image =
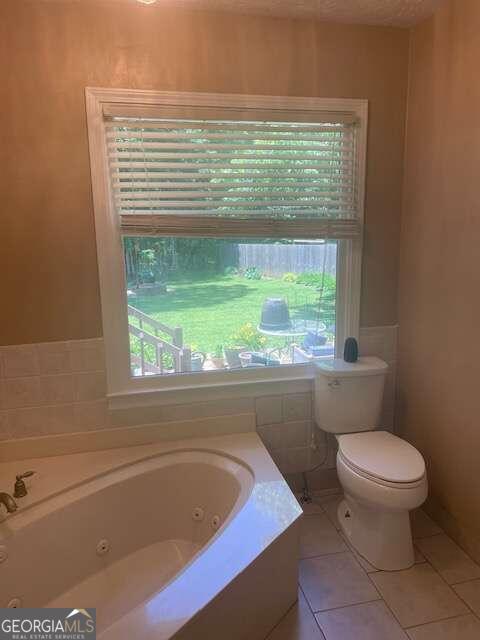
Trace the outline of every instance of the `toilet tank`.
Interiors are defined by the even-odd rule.
[[[379,425],[384,386],[388,365],[380,359],[375,357],[364,357],[359,359],[354,363],[349,363],[341,359],[315,362],[314,400],[316,421],[319,428],[324,431],[339,434],[372,430]]]

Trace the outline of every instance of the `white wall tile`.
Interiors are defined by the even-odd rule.
[[[98,429],[107,426],[107,400],[98,400],[100,401],[85,402],[74,404],[73,411],[74,425],[75,431],[82,431]]]
[[[7,411],[8,428],[12,438],[19,438],[42,435],[48,433],[49,421],[49,416],[48,407],[32,407],[30,408],[24,408]]]
[[[283,441],[285,448],[305,447],[309,445],[311,430],[311,422],[308,420],[302,420],[304,421],[286,422],[282,425],[283,431]]]
[[[361,356],[376,356],[388,362],[396,359],[398,327],[395,325],[390,326],[374,327],[364,327],[360,329],[359,342],[359,348]]]
[[[315,466],[312,459],[312,450],[308,447],[301,447],[297,448],[285,449],[285,462],[281,470],[283,473],[294,473],[303,472]]]
[[[286,468],[286,451],[282,449],[281,449],[269,452],[274,462],[278,468],[282,473],[285,473],[284,469]]]
[[[72,404],[65,404],[63,405],[55,405],[47,408],[47,415],[48,433],[52,434],[72,432],[77,430],[74,418],[74,410]]]
[[[273,424],[283,422],[283,399],[281,395],[276,396],[265,396],[256,398],[255,406],[257,425],[262,426],[260,425]]]
[[[308,419],[311,417],[312,401],[312,395],[309,393],[303,393],[299,394],[291,394],[283,396],[283,418],[285,422]]]
[[[106,374],[102,371],[98,371],[94,372],[79,373],[74,375],[75,401],[83,401],[98,400],[106,397]]]
[[[30,345],[8,346],[0,348],[3,365],[2,367],[4,377],[23,377],[39,375],[39,365],[37,347],[34,343]]]
[[[0,347],[0,414],[2,418],[0,438],[7,433],[14,437],[87,430],[109,426],[122,426],[189,419],[193,418],[255,412],[259,434],[282,468],[300,470],[301,463],[308,463],[307,468],[319,463],[325,451],[322,444],[317,452],[310,450],[312,395],[307,388],[285,394],[284,389],[271,395],[236,399],[117,411],[108,412],[106,400],[105,365],[103,339],[96,339]],[[391,367],[387,381],[383,406],[382,425],[388,428],[393,424],[397,327],[367,327],[360,330],[360,350],[363,355],[375,355],[388,361]],[[324,469],[334,466],[335,461],[334,446]]]
[[[42,402],[42,396],[40,380],[38,376],[29,377],[9,378],[4,380],[3,391],[3,403],[5,408],[17,408],[40,405]]]
[[[9,423],[8,418],[7,411],[0,410],[0,440],[9,439],[10,437]]]
[[[38,355],[40,374],[60,374],[70,372],[70,356],[67,342],[54,342],[52,343],[41,343],[37,345],[38,349]]]
[[[105,370],[105,359],[103,345],[96,340],[92,341],[76,341],[68,343],[68,347],[70,354],[70,365],[71,371],[75,372],[98,371]]]
[[[254,398],[237,398],[206,402],[188,403],[180,405],[168,405],[115,410],[109,411],[109,423],[111,427],[132,426],[142,424],[149,424],[194,419],[212,416],[226,416],[254,412]]]
[[[47,404],[66,403],[74,401],[74,379],[72,374],[61,374],[57,375],[40,376],[40,380],[41,390],[43,402]]]
[[[282,423],[278,423],[280,424],[264,425],[257,427],[257,431],[265,446],[270,453],[277,450],[284,448],[284,434],[283,430],[284,424]]]

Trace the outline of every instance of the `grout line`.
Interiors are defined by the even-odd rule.
[[[357,562],[364,572],[374,587],[380,595],[382,600],[387,608],[390,612],[394,620],[398,623],[399,627],[403,630],[404,628],[399,619],[387,601],[383,596],[383,595],[375,583],[372,579],[371,575],[374,573],[382,573],[381,569],[376,571],[371,574],[366,571],[357,560]],[[388,571],[383,573],[389,573]]]
[[[298,587],[301,592],[309,610],[312,617],[319,630],[322,637],[326,640],[326,638],[322,630],[313,610],[307,597],[299,581],[298,586]]]
[[[426,562],[440,578],[449,589],[455,597],[459,598],[459,601],[463,603],[471,613],[477,617],[477,615],[464,599],[454,590],[452,585],[450,585],[439,571],[435,568],[431,562],[427,558]],[[463,613],[459,615],[451,616],[437,620],[431,621],[431,623],[461,617],[468,614]],[[444,536],[445,535],[449,536],[445,532]],[[422,623],[425,624],[431,624],[429,623]],[[419,626],[424,626],[422,625],[416,625]],[[456,584],[461,584],[460,582]]]
[[[480,582],[480,576],[479,576],[475,578],[471,578],[463,580],[457,582],[449,583],[452,587],[454,586],[461,585],[466,583],[478,581]]]
[[[476,619],[480,619],[480,617],[454,589],[452,585],[447,582],[426,557],[419,563],[415,563],[411,568],[421,564],[427,564],[441,579],[449,589],[454,597],[456,596],[467,608],[469,612],[461,614],[439,618],[420,624],[404,627],[371,578],[372,574],[381,573],[390,573],[392,572],[377,570],[369,573],[360,563],[355,556],[354,552],[344,540],[347,547],[347,551],[340,551],[304,558],[300,558],[299,561],[313,559],[319,557],[323,558],[332,555],[337,555],[341,553],[349,553],[357,564],[367,577],[379,595],[377,599],[336,607],[314,612],[300,584],[299,585],[311,611],[314,615],[317,613],[324,613],[328,611],[350,607],[369,602],[375,602],[382,601],[403,630],[410,629],[448,620],[459,618],[473,614]],[[451,539],[443,530],[438,533],[413,539],[412,540],[414,547],[421,552],[415,543],[415,539],[422,539],[431,538],[440,535],[445,535]],[[341,538],[340,533],[321,504],[317,503],[335,528],[337,533]],[[479,580],[479,577],[455,583],[455,585],[462,584]],[[321,515],[317,513],[308,515]]]
[[[314,615],[319,614],[345,609],[356,606],[377,602],[383,601],[382,597],[378,597],[378,598],[366,600],[361,600],[363,601],[332,607],[327,609],[323,609],[318,611],[313,611]]]
[[[268,640],[268,639],[274,631],[290,613],[296,605],[297,607],[298,605],[298,599],[297,597],[297,601],[293,604],[292,605],[278,621],[267,633],[264,640]]]
[[[429,625],[456,619],[462,618],[470,615],[469,613],[465,613],[463,614],[455,615],[433,620],[415,625],[412,625],[407,627],[403,627],[403,629],[415,629],[420,627],[424,627]]]
[[[432,538],[441,535],[447,535],[443,530],[442,531],[432,534],[421,536],[413,536],[412,534],[412,541],[415,543],[416,540],[422,540]]]
[[[313,560],[319,558],[324,558],[326,557],[338,555],[343,553],[350,552],[351,554],[351,550],[347,547],[344,549],[330,552],[322,554],[319,554],[312,556],[299,557],[299,563],[300,561],[309,560]]]
[[[453,590],[453,585],[449,585],[452,587],[452,590],[457,597],[461,600],[469,610],[476,618],[480,620],[480,613],[478,614],[461,595],[454,589]],[[469,580],[459,583],[455,583],[459,585],[463,584],[474,581],[475,580]]]

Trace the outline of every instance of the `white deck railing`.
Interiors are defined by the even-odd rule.
[[[132,306],[128,304],[129,326],[129,333],[140,341],[140,355],[131,353],[131,362],[141,370],[141,375],[152,374],[162,374],[172,371],[164,365],[164,354],[171,354],[174,363],[173,372],[177,373],[191,371],[191,349],[183,345],[183,331],[181,327],[171,328]],[[151,345],[154,350],[154,363],[146,358],[145,345]],[[159,332],[170,336],[171,342],[167,339],[160,337]],[[138,325],[130,321],[131,317],[137,319]]]

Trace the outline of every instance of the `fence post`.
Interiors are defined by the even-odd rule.
[[[141,375],[144,376],[145,374],[145,349],[144,345],[143,334],[140,334],[140,346],[141,356],[140,354],[141,362]]]
[[[177,327],[173,329],[173,331],[172,336],[174,345],[180,348],[183,346],[183,329],[179,327]]]
[[[181,356],[180,360],[181,362],[180,367],[180,371],[183,372],[187,372],[191,371],[191,349],[189,348],[184,348],[181,352]]]

